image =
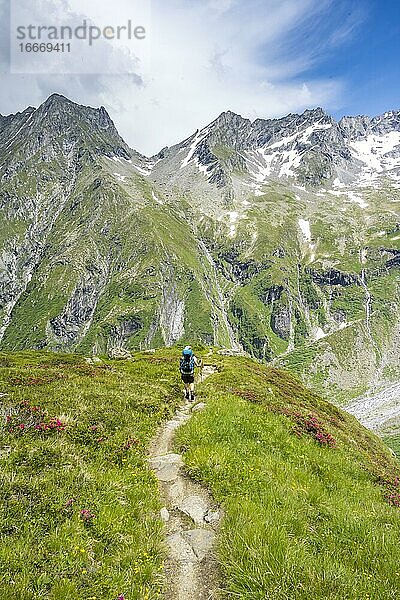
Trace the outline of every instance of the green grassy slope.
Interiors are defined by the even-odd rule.
[[[158,510],[157,484],[146,463],[147,445],[159,422],[172,412],[180,398],[174,356],[165,352],[158,355],[137,355],[134,362],[88,365],[79,357],[46,353],[24,352],[0,357],[0,392],[9,394],[0,398],[2,416],[0,454],[1,471],[0,480],[0,597],[16,600],[52,599],[56,600],[113,599],[123,593],[128,600],[159,597],[160,576],[164,554],[161,525],[156,515]]]
[[[346,401],[366,391],[377,372],[382,386],[398,379],[399,373],[397,355],[399,320],[399,273],[393,258],[399,250],[399,238],[394,207],[398,206],[398,192],[365,192],[370,203],[368,210],[349,204],[344,195],[339,201],[330,194],[319,193],[314,199],[296,196],[278,185],[264,185],[265,195],[250,199],[248,208],[236,207],[239,212],[235,237],[226,237],[226,230],[203,227],[203,235],[222,274],[238,283],[229,295],[228,317],[243,347],[251,356],[264,361],[273,360],[302,378],[305,384],[336,401]],[[312,242],[307,242],[299,228],[299,218],[309,221]]]
[[[79,155],[72,174],[66,179],[61,158],[43,166],[36,153],[3,184],[1,208],[2,247],[8,251],[8,272],[17,276],[20,294],[7,322],[10,283],[6,281],[0,311],[7,324],[0,348],[7,351],[29,348],[102,353],[116,345],[135,350],[189,340],[231,347],[228,320],[237,340],[250,355],[263,361],[280,360],[279,364],[301,376],[305,384],[335,400],[345,401],[366,391],[377,373],[383,386],[399,378],[396,347],[400,328],[398,267],[392,262],[400,247],[396,210],[400,197],[397,189],[363,191],[370,205],[367,210],[350,203],[345,194],[340,198],[324,192],[314,196],[303,192],[301,197],[284,185],[264,184],[261,197],[248,191],[245,205],[237,198],[217,213],[191,190],[153,184],[125,160]],[[308,220],[312,239],[307,241],[299,226],[299,218]],[[234,236],[230,232],[230,209],[238,215]],[[176,313],[180,319],[172,336],[168,326]],[[13,267],[13,248],[20,248],[18,264]],[[32,211],[23,211],[32,199]],[[175,307],[182,304],[182,315]]]
[[[276,370],[263,368],[248,359],[222,359],[219,364],[220,373],[208,379],[204,386],[207,406],[202,414],[197,413],[178,433],[177,448],[184,450],[187,467],[192,476],[209,486],[216,500],[222,503],[225,513],[219,544],[219,554],[225,578],[225,595],[230,598],[283,600],[288,598],[303,599],[393,599],[398,597],[400,513],[395,505],[400,503],[398,482],[399,466],[382,442],[372,435],[353,418],[308,391],[288,375]]]
[[[400,437],[399,435],[395,435],[393,436],[389,436],[384,438],[385,443],[394,451],[399,458],[400,458]]]
[[[2,421],[0,429],[0,588],[4,597],[20,600],[114,600],[122,593],[126,600],[162,598],[162,566],[165,555],[156,480],[145,463],[149,442],[159,424],[173,412],[181,397],[177,360],[180,351],[174,349],[134,354],[133,361],[87,364],[82,357],[38,352],[0,353],[0,393]],[[250,359],[223,357],[216,354],[206,359],[220,370],[199,387],[199,398],[208,405],[180,430],[175,445],[184,452],[188,473],[209,486],[216,500],[222,504],[224,516],[218,549],[227,598],[388,599],[395,598],[398,585],[400,514],[400,494],[395,480],[400,467],[383,443],[352,418],[312,393],[286,373],[261,366]]]

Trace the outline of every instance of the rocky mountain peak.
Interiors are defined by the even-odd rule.
[[[85,123],[94,128],[104,130],[108,130],[112,133],[118,135],[117,131],[112,120],[104,107],[96,108],[81,105],[70,100],[59,94],[52,94],[40,105],[36,112],[38,119],[46,118],[52,123],[55,118],[57,123],[61,122],[62,124]]]
[[[212,123],[211,126],[222,126],[226,125],[239,127],[245,123],[250,123],[249,119],[246,119],[240,115],[230,110],[222,112]]]
[[[400,131],[400,111],[396,110],[386,112],[382,115],[373,118],[371,122],[372,128],[373,130],[383,134],[387,133],[391,131]]]
[[[313,109],[307,109],[301,114],[307,118],[310,118],[310,120],[320,119],[326,117],[331,118],[324,110],[324,109],[320,107],[317,107]]]
[[[359,115],[357,116],[344,116],[339,122],[339,127],[343,134],[345,138],[349,139],[354,140],[358,139],[368,134],[371,126],[371,119],[367,116]]]
[[[7,151],[3,161],[3,168],[8,176],[30,157],[39,156],[41,161],[45,162],[66,160],[69,165],[76,165],[83,160],[91,162],[99,156],[120,157],[129,160],[136,153],[130,149],[120,136],[112,120],[104,107],[96,108],[80,105],[59,94],[52,94],[36,109],[30,107],[23,112],[0,119],[0,130],[1,134],[0,149],[2,145]],[[139,159],[143,158],[137,154]]]
[[[381,115],[372,118],[368,116],[361,115],[355,116],[344,116],[339,122],[339,126],[347,138],[357,141],[369,135],[375,135],[382,136],[392,132],[400,132],[400,111],[388,111]]]
[[[20,124],[29,119],[30,116],[37,110],[33,107],[29,106],[24,111],[13,114],[5,115],[0,115],[0,131],[2,132],[6,130],[11,124],[16,128]]]
[[[168,172],[177,180],[186,181],[187,176],[194,178],[197,170],[199,179],[199,189],[203,189],[205,181],[220,188],[224,201],[233,198],[236,174],[247,177],[258,194],[263,193],[259,186],[270,180],[289,179],[313,188],[335,181],[353,182],[370,180],[372,175],[369,171],[372,162],[376,167],[377,172],[390,172],[390,177],[396,177],[397,154],[400,146],[397,132],[400,132],[399,111],[392,111],[372,119],[367,116],[344,117],[338,122],[319,106],[298,114],[291,113],[279,118],[249,120],[230,110],[223,112],[213,121],[182,142],[157,155],[158,162],[154,172],[162,173],[162,178]]]
[[[53,93],[41,104],[47,108],[53,105],[74,104],[75,104],[73,101],[59,93]]]

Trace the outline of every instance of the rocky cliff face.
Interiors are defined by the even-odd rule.
[[[132,349],[197,340],[246,351],[264,361],[280,361],[315,386],[347,397],[397,379],[400,370],[394,335],[399,325],[399,260],[400,112],[391,112],[376,118],[346,117],[338,123],[320,108],[280,119],[250,121],[228,111],[180,143],[148,159],[125,145],[106,111],[77,105],[55,94],[40,107],[0,118],[0,242],[0,335],[3,349],[31,347],[103,352],[116,345]]]

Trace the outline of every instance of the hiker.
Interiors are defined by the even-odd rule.
[[[200,367],[201,363],[194,354],[191,346],[186,346],[182,352],[182,356],[180,360],[180,369],[181,377],[185,387],[185,399],[192,401],[196,400],[195,399],[194,384],[194,375],[195,367]]]

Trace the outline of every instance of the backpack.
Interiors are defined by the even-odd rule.
[[[184,355],[180,360],[180,373],[183,375],[192,375],[194,374],[195,362],[195,358],[193,354],[189,355],[190,354],[184,354]]]

